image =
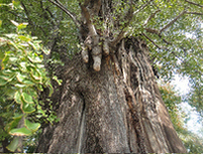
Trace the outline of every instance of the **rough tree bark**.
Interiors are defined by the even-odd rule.
[[[64,80],[62,86],[58,87],[51,99],[59,104],[57,113],[60,120],[56,125],[52,125],[45,127],[38,145],[36,152],[79,153],[91,153],[93,152],[102,153],[106,152],[111,153],[119,153],[123,152],[127,153],[134,152],[138,152],[145,153],[149,152],[164,153],[172,152],[185,153],[186,151],[181,141],[178,137],[171,122],[169,115],[160,94],[148,56],[148,50],[146,44],[138,38],[132,37],[127,38],[123,37],[123,32],[116,38],[110,41],[110,34],[101,36],[94,28],[96,28],[91,24],[90,17],[93,14],[99,14],[98,10],[108,12],[107,8],[110,8],[110,1],[99,1],[86,0],[81,6],[85,25],[88,30],[88,33],[81,32],[80,38],[84,45],[82,53],[74,56],[73,60],[67,59],[64,67],[58,69],[58,76]],[[100,43],[102,39],[102,46]]]

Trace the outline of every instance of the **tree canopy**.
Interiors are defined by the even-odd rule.
[[[81,4],[85,4],[88,0],[38,0],[34,1],[20,0],[0,0],[0,58],[1,62],[0,79],[0,135],[1,146],[3,147],[4,141],[11,144],[7,146],[10,151],[15,151],[18,145],[21,136],[27,136],[26,139],[30,141],[25,150],[32,146],[33,140],[37,140],[40,127],[42,123],[53,123],[57,122],[56,113],[54,112],[52,102],[48,100],[49,98],[44,99],[42,93],[45,91],[50,97],[53,92],[53,84],[61,84],[61,80],[55,75],[55,68],[59,65],[64,65],[63,56],[71,58],[83,48],[80,42],[79,27],[81,16]],[[113,22],[100,20],[99,16],[91,19],[97,30],[103,34],[107,31],[117,38],[136,36],[145,41],[149,49],[149,53],[152,63],[157,70],[160,78],[166,82],[170,82],[175,74],[188,77],[190,82],[190,90],[185,100],[203,117],[203,58],[203,29],[203,15],[202,11],[203,7],[203,0],[138,0],[134,1],[126,0],[113,0],[108,4],[113,7],[113,11],[107,15],[111,18]],[[170,85],[159,87],[162,93],[163,99],[167,106],[172,120],[176,130],[190,152],[203,152],[202,139],[188,131],[184,126],[184,115],[177,106],[182,100],[170,89]]]

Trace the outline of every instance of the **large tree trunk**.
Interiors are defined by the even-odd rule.
[[[72,60],[68,59],[64,60],[66,63],[64,67],[58,69],[58,75],[63,81],[62,86],[57,88],[52,98],[52,101],[59,104],[57,113],[60,120],[56,125],[52,125],[45,127],[38,145],[36,152],[61,153],[119,153],[123,152],[128,153],[132,152],[135,153],[139,152],[144,153],[150,152],[163,153],[173,152],[184,153],[186,150],[175,132],[166,108],[161,98],[151,65],[149,61],[147,47],[143,41],[138,38],[124,38],[124,31],[121,30],[119,34],[117,33],[116,26],[120,24],[116,21],[113,21],[111,16],[113,5],[111,0],[86,0],[80,5],[82,12],[80,34],[79,38],[83,49],[80,55],[75,55]],[[107,21],[107,29],[102,31],[96,28],[94,22],[94,16],[99,17],[99,20],[108,21],[115,26],[115,29],[109,30]],[[130,8],[122,18],[126,21],[125,26],[126,28],[132,18],[132,5],[126,5]],[[73,18],[76,24],[78,22]]]
[[[63,80],[63,84],[53,96],[56,98],[56,104],[59,100],[58,116],[60,119],[59,123],[53,126],[49,126],[45,128],[39,142],[36,152],[61,153],[90,153],[94,152],[101,153],[121,153],[140,152],[144,153],[148,152],[165,153],[172,152],[185,153],[186,151],[181,141],[178,137],[171,122],[169,115],[160,95],[153,71],[147,55],[147,48],[145,44],[138,39],[132,38],[127,38],[120,41],[114,55],[103,56],[101,64],[101,69],[98,73],[92,68],[93,60],[90,56],[89,64],[84,64],[80,55],[76,55],[72,60],[68,60],[65,66],[58,72]]]

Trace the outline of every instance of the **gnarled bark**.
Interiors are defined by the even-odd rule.
[[[90,56],[89,63],[84,64],[80,55],[76,55],[72,60],[67,61],[67,63],[59,73],[62,76],[63,84],[60,88],[60,94],[57,95],[59,102],[58,116],[60,120],[58,124],[54,126],[49,126],[45,128],[38,146],[35,152],[80,153],[90,153],[94,152],[101,153],[106,152],[110,153],[133,152],[140,152],[144,153],[151,152],[161,153],[174,152],[184,153],[186,150],[177,135],[170,120],[167,110],[161,98],[147,54],[147,48],[145,44],[138,39],[132,38],[125,38],[117,46],[115,54],[111,51],[109,55],[102,57],[101,68],[99,72],[94,71],[93,66],[93,60]]]
[[[63,68],[59,68],[58,76],[63,79],[63,83],[61,87],[56,87],[54,95],[52,97],[53,102],[59,102],[58,113],[60,120],[56,125],[45,127],[38,145],[36,152],[78,153],[122,153],[138,152],[145,153],[150,152],[163,153],[174,152],[185,153],[186,150],[175,132],[166,108],[161,98],[150,62],[149,61],[147,47],[143,41],[138,38],[125,38],[125,30],[129,25],[134,14],[132,5],[137,1],[122,1],[128,4],[125,13],[120,19],[125,20],[125,24],[120,25],[118,20],[113,20],[112,13],[117,4],[111,0],[86,0],[80,3],[81,12],[80,33],[79,37],[82,48],[81,55],[75,55],[72,60],[69,59],[65,60],[66,64]],[[103,30],[97,29],[96,18],[102,21],[106,28]],[[77,21],[75,17],[67,10],[69,16],[75,21]]]

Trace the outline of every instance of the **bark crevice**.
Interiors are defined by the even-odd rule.
[[[81,113],[80,129],[79,133],[78,142],[78,144],[77,153],[81,153],[83,141],[84,131],[85,122],[85,118],[86,106],[84,96],[81,94],[82,95],[83,105]]]

